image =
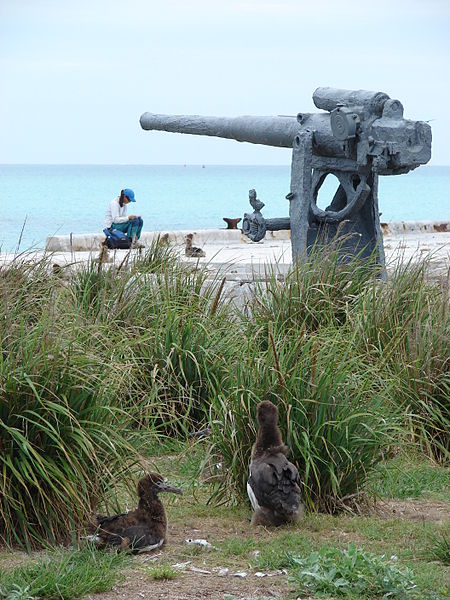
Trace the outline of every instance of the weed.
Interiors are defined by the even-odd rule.
[[[252,551],[256,548],[255,542],[251,539],[229,538],[220,543],[220,548],[224,555],[225,556],[240,556],[245,557]]]
[[[306,558],[293,557],[294,568],[291,580],[299,585],[301,590],[318,595],[328,595],[370,597],[399,598],[399,599],[412,598],[416,586],[413,580],[413,573],[407,568],[401,569],[391,561],[365,551],[350,543],[346,551],[335,548],[327,548],[311,553]]]
[[[446,565],[450,565],[450,537],[443,533],[434,537],[430,545],[426,551],[426,556],[431,560],[435,560],[440,562]]]
[[[169,563],[164,562],[160,563],[155,563],[145,568],[151,579],[160,581],[167,580],[172,580],[176,578],[179,574],[176,568],[173,567],[168,564]]]

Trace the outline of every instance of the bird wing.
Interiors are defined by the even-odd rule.
[[[137,511],[110,516],[97,515],[96,519],[97,529],[94,536],[92,536],[92,540],[102,547],[119,547],[124,550],[129,549],[138,552],[148,551],[160,547],[164,543],[165,535],[165,527],[158,522],[148,518]]]
[[[119,547],[128,545],[124,541],[126,537],[125,531],[129,522],[130,513],[124,513],[110,516],[100,515],[96,515],[95,520],[95,525],[93,533],[94,534],[88,537],[100,547]]]
[[[150,528],[142,524],[126,527],[123,533],[125,539],[129,540],[129,548],[137,552],[149,551],[162,546],[164,542],[164,533],[157,530],[157,528]]]
[[[250,472],[249,483],[258,502],[261,507],[265,507],[277,512],[291,514],[297,512],[301,499],[301,482],[297,468],[281,453],[273,455],[264,455],[253,461],[250,466]]]
[[[96,515],[96,518],[95,518],[97,526],[102,526],[107,524],[118,523],[122,521],[124,517],[126,517],[128,513],[123,513],[121,514],[109,516],[101,515]]]

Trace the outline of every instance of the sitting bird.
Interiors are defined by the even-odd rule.
[[[97,515],[95,519],[95,534],[88,536],[88,540],[93,542],[100,548],[114,548],[118,550],[129,550],[136,554],[149,551],[162,547],[166,541],[167,527],[167,520],[163,504],[157,495],[161,492],[170,492],[181,495],[182,491],[165,483],[163,477],[156,473],[150,473],[138,481],[137,491],[139,498],[139,504],[136,510],[113,516],[105,516]]]
[[[105,240],[101,244],[100,250],[99,254],[97,258],[93,259],[93,262],[101,264],[114,262],[113,261],[112,259],[109,255],[108,247]]]
[[[206,256],[205,252],[201,249],[197,247],[192,246],[193,235],[194,234],[190,233],[186,235],[185,240],[186,244],[185,245],[185,255],[189,257],[194,257],[198,258]]]
[[[250,190],[249,191],[249,202],[254,210],[257,212],[261,211],[262,209],[265,205],[262,201],[257,198],[257,195],[256,190],[252,189]]]
[[[162,235],[158,235],[157,241],[158,245],[163,246],[168,246],[169,244],[169,233],[165,233]]]
[[[277,526],[298,520],[303,514],[303,506],[301,502],[301,482],[297,468],[286,458],[289,449],[284,445],[277,423],[278,419],[278,409],[271,401],[262,401],[257,408],[258,431],[256,441],[253,447],[247,486],[247,492],[254,511],[252,519],[252,525]]]

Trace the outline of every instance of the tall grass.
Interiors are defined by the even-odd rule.
[[[33,264],[17,260],[9,267],[0,267],[0,466],[0,539],[9,544],[34,545],[68,540],[79,531],[92,509],[109,498],[116,484],[133,486],[133,463],[154,447],[159,435],[182,437],[208,419],[212,426],[214,451],[222,455],[227,480],[218,495],[243,497],[251,448],[255,438],[255,413],[258,402],[266,398],[279,405],[281,429],[304,482],[304,499],[309,508],[334,512],[344,507],[358,508],[360,490],[367,473],[389,452],[392,445],[409,442],[420,445],[433,459],[443,462],[448,458],[448,290],[429,283],[420,269],[400,269],[386,282],[379,280],[377,267],[355,258],[342,265],[334,248],[327,252],[320,249],[290,272],[283,283],[270,273],[251,303],[247,316],[239,315],[222,297],[222,284],[202,269],[182,266],[171,249],[156,243],[147,253],[135,259],[130,255],[122,264],[80,266],[64,280],[52,274],[49,257]]]
[[[76,528],[82,524],[105,494],[106,490],[132,466],[134,451],[126,440],[127,418],[121,411],[114,385],[108,385],[108,371],[100,357],[82,343],[84,336],[75,330],[70,338],[61,339],[59,331],[51,331],[55,324],[45,312],[39,321],[29,330],[25,330],[2,349],[0,361],[0,461],[2,472],[0,483],[0,536],[8,544],[25,543],[28,547],[44,540],[55,542],[68,540]]]
[[[233,352],[233,332],[230,328],[230,308],[220,303],[220,285],[218,280],[205,281],[205,272],[195,272],[177,271],[151,281],[148,288],[141,288],[138,296],[144,298],[140,307],[138,321],[142,323],[139,334],[129,344],[134,376],[138,384],[141,399],[139,406],[142,423],[149,420],[163,432],[178,431],[186,432],[206,420],[211,393],[224,377],[226,367],[224,357]]]
[[[12,325],[2,330],[0,361],[0,462],[2,476],[0,480],[0,540],[9,545],[21,544],[30,547],[47,542],[69,541],[78,532],[98,503],[106,497],[107,493],[124,474],[129,474],[137,455],[128,438],[130,419],[120,407],[120,366],[110,361],[104,362],[104,343],[98,342],[103,330],[92,325],[86,329],[71,320],[64,299],[65,288],[47,273],[43,278],[47,265],[44,261],[33,269],[26,265],[22,268],[14,266],[12,273],[2,273],[7,281],[8,302],[2,305],[3,321]],[[40,299],[38,304],[29,299],[30,294]]]
[[[325,249],[321,247],[314,248],[313,252],[288,273],[285,279],[280,281],[273,269],[267,271],[268,284],[266,289],[260,285],[257,298],[252,308],[252,322],[262,334],[263,342],[267,341],[267,324],[271,322],[275,332],[296,332],[298,336],[305,332],[309,333],[331,327],[339,327],[347,322],[349,313],[353,304],[369,283],[379,276],[379,268],[375,261],[375,257],[362,261],[358,255],[350,258],[345,262],[340,261],[339,248],[333,245]]]
[[[77,535],[95,507],[112,496],[116,484],[134,486],[133,467],[147,446],[153,446],[157,432],[185,432],[204,420],[211,382],[220,378],[220,364],[228,322],[221,307],[213,309],[218,293],[218,284],[206,284],[204,272],[188,270],[171,261],[164,265],[158,257],[148,253],[130,264],[109,268],[92,263],[79,268],[68,278],[53,277],[50,261],[44,260],[36,265],[16,264],[0,271],[0,291],[2,298],[0,377],[0,539],[9,545],[20,544],[30,547],[44,543],[66,542]]]
[[[210,418],[214,433],[214,451],[225,457],[227,484],[239,496],[245,495],[245,484],[252,445],[255,439],[255,410],[258,402],[266,398],[279,406],[281,430],[304,482],[304,498],[309,507],[318,510],[335,511],[349,504],[357,508],[361,484],[370,470],[389,453],[390,447],[415,441],[424,444],[435,458],[444,460],[448,458],[448,331],[447,293],[426,280],[423,274],[424,266],[415,269],[411,265],[398,269],[388,282],[380,280],[377,265],[360,262],[358,256],[342,265],[332,247],[331,251],[319,249],[308,259],[296,266],[282,283],[272,274],[256,296],[251,308],[246,330],[247,344],[229,366],[227,379],[213,400]]]
[[[441,285],[430,283],[427,279],[428,262],[396,267],[387,282],[372,286],[358,297],[358,305],[352,315],[353,326],[358,330],[358,337],[368,360],[378,364],[388,378],[393,381],[392,402],[401,407],[408,420],[408,425],[411,436],[431,458],[443,463],[449,461],[450,439],[448,433],[450,429],[450,323],[448,278]]]
[[[290,458],[298,467],[304,486],[303,497],[308,508],[333,512],[347,506],[358,508],[358,493],[368,471],[382,459],[398,430],[395,413],[386,413],[386,404],[377,373],[367,371],[361,372],[358,357],[352,356],[351,349],[337,337],[322,339],[315,336],[299,340],[292,338],[271,340],[269,350],[256,361],[244,354],[231,377],[226,395],[218,394],[213,400],[211,416],[216,451],[224,457],[227,482],[239,496],[244,496],[251,449],[256,437],[256,406],[263,399],[272,400],[280,410],[279,423],[284,439],[291,451]]]

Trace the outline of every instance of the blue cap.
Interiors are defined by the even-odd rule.
[[[123,190],[124,196],[126,196],[130,201],[131,202],[135,202],[135,195],[133,190],[128,188]]]

